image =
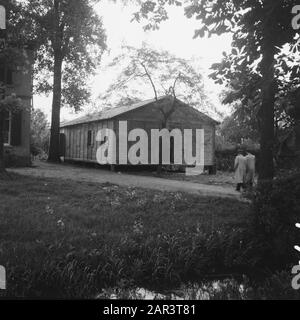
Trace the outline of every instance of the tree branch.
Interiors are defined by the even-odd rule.
[[[174,82],[173,86],[171,87],[172,91],[172,93],[175,99],[176,99],[175,89],[176,85],[176,83],[181,76],[181,73],[179,73]]]
[[[146,67],[143,62],[140,62],[141,65],[145,71],[145,73],[149,80],[152,86],[155,96],[155,100],[158,101],[158,98],[156,89],[151,77]]]

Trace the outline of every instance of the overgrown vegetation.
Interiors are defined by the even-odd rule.
[[[49,149],[50,132],[49,123],[48,123],[46,115],[40,109],[36,109],[31,111],[31,133],[30,140],[31,142],[30,147],[31,153],[34,157],[47,158],[48,149]]]
[[[277,204],[272,201],[276,198],[276,188],[270,193],[270,198],[264,199],[262,204],[259,192],[255,194],[255,207],[261,219],[254,219],[248,204],[228,199],[203,198],[179,193],[167,193],[129,188],[123,188],[107,184],[103,185],[65,181],[25,178],[17,176],[14,180],[0,183],[0,228],[1,236],[0,261],[7,269],[8,282],[5,297],[58,298],[93,298],[118,287],[121,295],[134,288],[141,287],[157,291],[180,288],[184,284],[192,283],[201,285],[203,281],[235,278],[231,285],[237,288],[244,280],[243,275],[247,275],[247,294],[239,297],[254,298],[282,297],[284,289],[287,296],[297,296],[286,281],[289,266],[297,261],[295,254],[289,252],[293,250],[291,234],[286,238],[286,233],[268,226],[281,226],[274,214]],[[294,183],[278,184],[286,189],[278,210],[284,210],[280,218],[285,221],[284,227],[287,231],[294,227],[288,222],[297,219],[297,211],[290,210],[296,203],[299,209],[298,180]],[[237,298],[229,290],[223,292],[223,298]],[[220,291],[215,291],[211,298],[219,295]],[[274,220],[266,219],[271,215]],[[288,190],[295,190],[291,194]]]
[[[266,254],[264,254],[265,263],[270,265],[270,268],[281,269],[286,265],[296,263],[299,259],[293,247],[299,242],[299,232],[295,226],[296,223],[300,221],[300,172],[295,171],[288,174],[287,172],[273,181],[265,181],[260,183],[254,195],[253,207],[253,226],[257,235],[261,238],[262,243],[266,243]]]
[[[121,188],[114,186],[17,177],[15,180],[0,184],[0,222],[1,241],[0,260],[7,270],[8,282],[6,296],[13,297],[92,297],[100,293],[102,289],[117,286],[121,281],[128,286],[142,286],[156,289],[179,286],[182,282],[195,281],[206,274],[216,274],[226,269],[229,274],[232,268],[230,258],[225,259],[232,237],[240,237],[240,229],[245,225],[249,212],[248,205],[231,200],[206,199],[185,195]]]

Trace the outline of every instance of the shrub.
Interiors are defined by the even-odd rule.
[[[255,291],[254,299],[265,300],[300,300],[300,292],[292,288],[291,283],[291,275],[289,271],[280,271],[282,272],[277,272],[272,275],[265,280],[262,285],[259,286]]]
[[[234,160],[236,156],[236,149],[232,150],[228,150],[216,151],[215,156],[216,154],[216,162],[217,170],[222,171],[228,171],[232,172],[234,168]]]
[[[300,222],[300,173],[295,173],[286,177],[281,177],[272,181],[264,181],[259,184],[254,194],[253,205],[253,213],[254,213],[252,226],[254,235],[263,243],[269,254],[265,256],[270,266],[279,267],[283,267],[290,263],[297,262],[296,251],[293,249],[299,239],[299,232],[295,226],[295,223]]]
[[[50,133],[49,126],[46,116],[40,109],[37,109],[32,111],[31,116],[31,143],[30,147],[31,153],[34,156],[42,155],[48,152],[49,144]]]

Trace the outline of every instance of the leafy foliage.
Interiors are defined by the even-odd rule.
[[[299,232],[295,226],[295,223],[300,221],[299,212],[300,214],[300,173],[294,173],[285,177],[281,177],[272,182],[266,181],[261,183],[255,193],[254,198],[254,227],[256,231],[268,245],[273,255],[277,257],[277,259],[272,259],[271,256],[268,262],[275,265],[283,261],[288,264],[297,261],[296,251],[293,249],[299,238]],[[269,258],[267,255],[265,259]]]
[[[68,105],[76,109],[80,108],[89,96],[87,83],[87,79],[92,75],[99,64],[103,51],[106,47],[105,43],[106,38],[100,17],[95,13],[91,1],[84,0],[80,1],[70,0],[65,0],[55,1],[45,0],[43,1],[30,1],[26,6],[27,14],[33,22],[35,27],[34,32],[39,45],[36,58],[36,92],[49,94],[53,89],[53,83],[51,75],[53,76],[55,55],[57,55],[64,61],[63,68],[63,76],[62,80],[63,86],[62,92],[63,98],[63,105]]]
[[[254,130],[253,126],[250,126],[248,122],[244,120],[245,121],[239,122],[239,118],[233,115],[224,119],[220,126],[219,131],[219,133],[225,140],[226,141],[237,144],[242,144],[243,140],[250,139],[254,141],[258,141],[258,135],[257,131]]]
[[[233,104],[234,108],[234,118],[249,128],[258,132],[260,128],[259,117],[259,113],[262,103],[262,98],[260,86],[262,77],[257,67],[257,61],[252,65],[243,66],[243,70],[241,67],[231,67],[237,65],[240,58],[237,50],[233,49],[230,55],[224,54],[223,62],[214,64],[212,67],[215,71],[210,75],[217,83],[226,83],[229,89],[224,93],[223,102]],[[285,46],[276,57],[275,72],[275,86],[276,93],[275,98],[275,114],[274,114],[276,134],[279,135],[281,131],[287,128],[293,127],[297,118],[299,101],[298,94],[300,82],[299,81],[299,54],[296,52],[299,45],[297,41],[296,46]]]
[[[31,153],[35,156],[45,154],[48,152],[50,135],[49,124],[47,120],[46,116],[40,109],[36,109],[32,111],[31,116]]]
[[[6,111],[11,112],[15,112],[22,108],[22,103],[20,98],[16,98],[18,97],[14,94],[10,94],[12,95],[6,96],[0,100],[0,112],[3,113]],[[3,86],[2,88],[4,88]]]

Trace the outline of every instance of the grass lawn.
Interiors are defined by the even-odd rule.
[[[11,181],[0,181],[0,265],[5,266],[7,273],[7,290],[0,293],[2,297],[93,298],[103,289],[118,286],[129,287],[140,286],[153,289],[172,288],[189,281],[200,281],[203,275],[221,272],[223,253],[214,248],[214,243],[209,241],[211,236],[216,234],[221,244],[224,240],[222,234],[244,227],[249,216],[249,206],[236,200],[205,198],[179,193],[167,193],[156,191],[120,187],[108,184],[103,185],[54,179],[31,178],[15,175]],[[208,252],[213,254],[208,259]]]

